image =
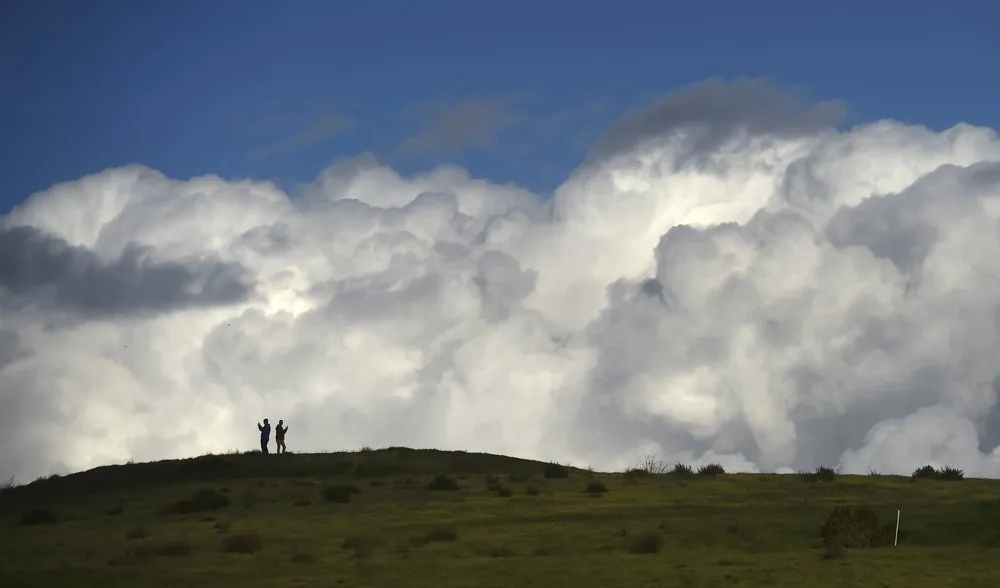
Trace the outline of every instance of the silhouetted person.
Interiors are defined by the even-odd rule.
[[[258,428],[260,432],[260,441],[262,454],[269,454],[268,445],[271,428],[266,417],[263,421],[263,426],[258,422]]]
[[[283,426],[283,420],[279,419],[279,423],[277,425],[275,429],[275,437],[277,449],[277,453],[283,453],[287,452],[284,440],[285,434],[288,430],[288,426]]]

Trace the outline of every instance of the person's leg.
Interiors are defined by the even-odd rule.
[[[260,443],[261,443],[261,453],[266,455],[268,452],[267,441],[262,439]]]
[[[283,439],[279,440],[277,440],[278,452],[279,453],[284,453],[286,452],[286,448],[285,443]]]

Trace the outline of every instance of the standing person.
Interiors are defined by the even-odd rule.
[[[277,425],[275,429],[275,436],[277,448],[277,453],[285,453],[287,452],[284,440],[285,434],[288,430],[288,426],[283,426],[283,420],[279,419],[279,423]]]
[[[260,441],[262,454],[266,455],[270,452],[268,450],[268,445],[271,428],[266,417],[263,421],[263,426],[258,422],[258,428],[260,432]]]

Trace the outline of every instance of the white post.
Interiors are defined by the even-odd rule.
[[[900,511],[898,508],[897,513],[897,517],[895,533],[894,542],[894,547],[896,547],[898,543],[899,519],[900,521]]]

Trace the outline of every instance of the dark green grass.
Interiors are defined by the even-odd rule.
[[[836,476],[832,482],[796,475],[599,474],[568,467],[568,477],[552,476],[552,465],[491,455],[397,449],[353,453],[279,456],[233,455],[104,468],[0,491],[0,568],[4,587],[297,586],[499,587],[518,586],[834,586],[977,587],[1000,585],[1000,482],[968,479],[961,482],[886,476]],[[882,523],[894,523],[897,508],[902,511],[899,548],[832,550],[825,548],[818,529],[836,506],[871,506]],[[432,490],[439,475],[457,481],[457,490]],[[203,496],[212,509],[175,508]],[[28,511],[47,523],[20,524]],[[348,489],[345,501],[330,489]]]

